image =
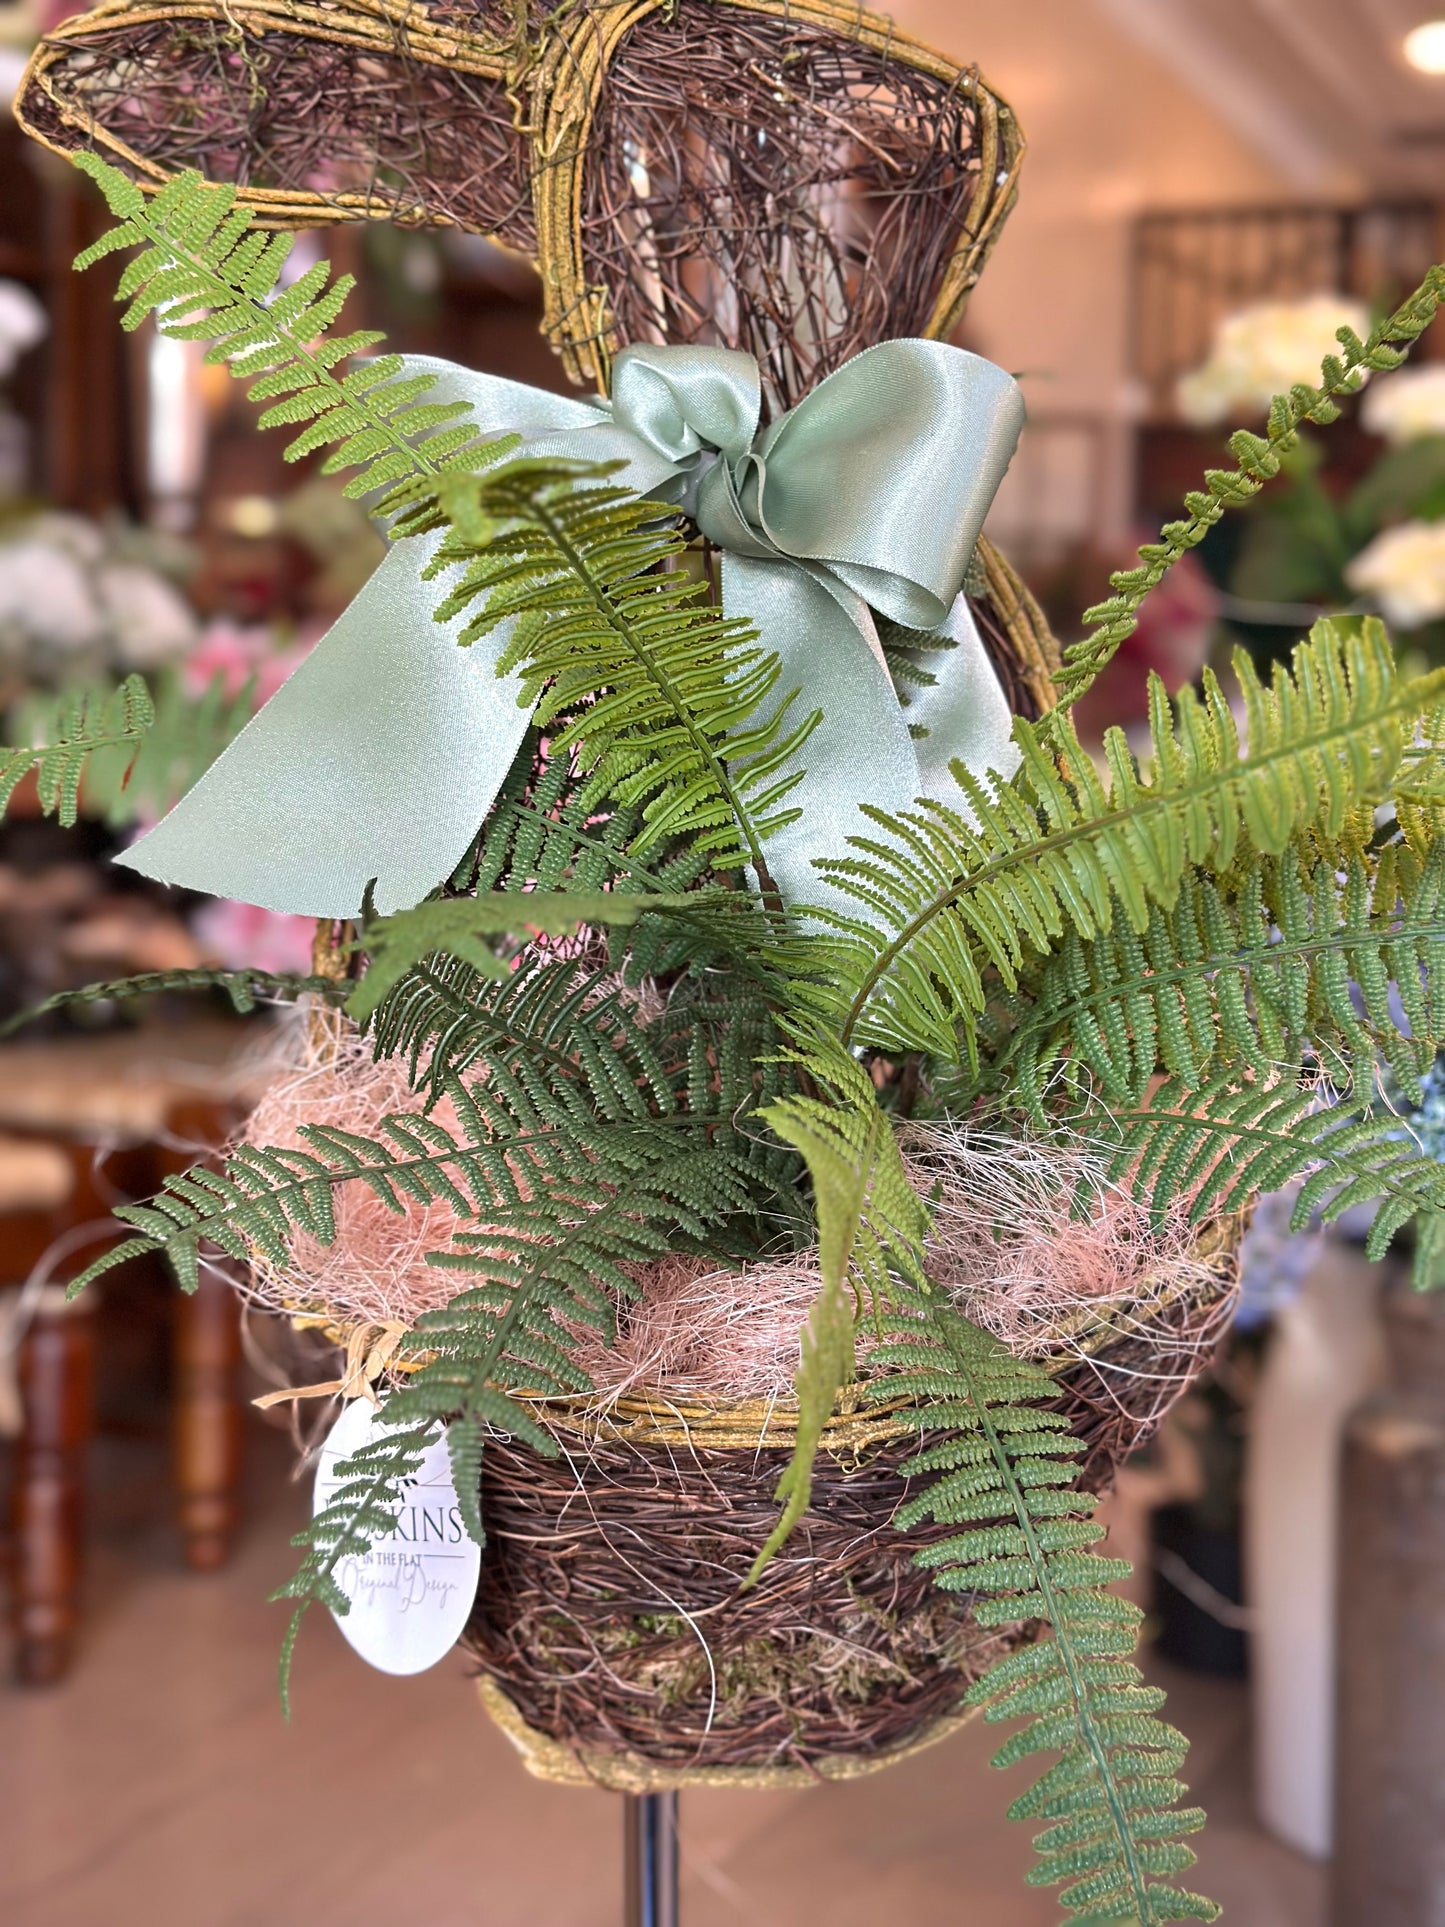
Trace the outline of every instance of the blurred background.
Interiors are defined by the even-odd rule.
[[[262,1602],[291,1569],[288,1539],[307,1510],[287,1419],[248,1407],[270,1380],[264,1349],[214,1281],[188,1302],[138,1265],[68,1311],[59,1286],[84,1262],[106,1212],[223,1137],[245,1105],[267,1016],[234,1014],[224,1003],[69,1006],[0,1046],[0,1436],[11,1649],[0,1697],[0,1917],[9,1927],[339,1925],[365,1907],[399,1922],[600,1927],[619,1918],[620,1839],[614,1798],[532,1783],[477,1708],[458,1660],[409,1682],[365,1671],[329,1626],[307,1626],[289,1727],[272,1689],[280,1609]],[[1021,195],[958,338],[1021,375],[1030,423],[989,525],[1068,641],[1119,568],[1281,386],[1314,377],[1341,321],[1363,329],[1445,255],[1445,24],[1424,0],[902,0],[899,24],[981,71],[1015,108],[1030,143]],[[1198,1883],[1250,1927],[1406,1927],[1417,1917],[1342,1901],[1333,1815],[1370,1794],[1334,1762],[1332,1710],[1340,1676],[1407,1633],[1423,1651],[1419,1730],[1390,1737],[1440,1808],[1445,1798],[1445,1341],[1439,1316],[1340,1231],[1290,1234],[1288,1199],[1263,1205],[1247,1245],[1244,1314],[1212,1373],[1125,1474],[1109,1515],[1149,1614],[1147,1664],[1194,1744],[1189,1778],[1211,1816]],[[89,185],[22,137],[0,112],[0,709],[13,742],[30,706],[73,684],[142,671],[157,691],[162,727],[137,780],[152,815],[292,669],[373,568],[381,546],[362,512],[255,428],[240,388],[186,345],[116,327],[113,266],[76,277],[69,261],[105,224]],[[1222,525],[1149,601],[1138,631],[1086,702],[1087,729],[1141,727],[1146,669],[1177,689],[1242,644],[1261,664],[1286,653],[1322,609],[1382,611],[1408,654],[1445,661],[1445,340],[1436,333],[1404,374],[1377,379],[1330,434],[1308,439],[1254,514]],[[701,1792],[684,1798],[683,1894],[688,1927],[873,1922],[1043,1927],[1054,1903],[1025,1888],[1027,1830],[1004,1827],[987,1735],[972,1731],[876,1780],[804,1795]],[[69,831],[17,803],[0,832],[0,1020],[88,980],[206,963],[305,971],[310,924],[164,891],[105,863],[132,831],[100,776]],[[360,282],[351,323],[491,371],[560,387],[529,271],[475,236],[373,227],[302,236],[296,269],[326,253]],[[30,47],[66,10],[0,5],[0,95],[8,102]],[[1410,1846],[1436,1873],[1426,1927],[1445,1922],[1441,1828],[1429,1824]],[[1424,1443],[1426,1473],[1392,1479],[1401,1437]]]

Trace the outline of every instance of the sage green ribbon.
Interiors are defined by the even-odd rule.
[[[428,357],[407,357],[407,372],[435,375],[434,400],[468,403],[482,432],[520,434],[528,454],[624,464],[612,480],[685,512],[723,553],[722,592],[726,613],[748,619],[781,662],[778,695],[800,691],[792,715],[823,714],[793,762],[800,779],[787,801],[800,815],[767,842],[768,868],[789,905],[845,901],[817,875],[815,859],[846,854],[848,836],[867,831],[861,801],[897,813],[925,795],[963,804],[948,763],[1008,775],[1016,765],[1008,706],[973,623],[961,585],[986,513],[1016,444],[1024,410],[1016,383],[989,361],[939,342],[909,338],[879,345],[848,361],[784,416],[760,430],[761,379],[751,355],[703,347],[630,347],[617,358],[611,402],[570,399]],[[337,919],[355,915],[371,878],[380,912],[411,906],[452,872],[489,809],[528,728],[518,677],[495,674],[510,624],[466,649],[456,646],[461,623],[434,620],[451,581],[421,579],[438,537],[400,540],[316,648],[173,810],[120,860],[152,878],[271,909]],[[931,678],[899,706],[874,615],[952,646],[919,652]]]

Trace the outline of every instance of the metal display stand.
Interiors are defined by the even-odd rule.
[[[678,1927],[678,1794],[673,1792],[624,1796],[625,1927]]]

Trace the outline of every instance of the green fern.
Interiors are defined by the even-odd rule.
[[[1445,1166],[1418,1145],[1407,1119],[1372,1101],[1364,1090],[1345,1096],[1321,1080],[1250,1083],[1228,1074],[1196,1088],[1172,1078],[1144,1102],[1130,1106],[1086,1105],[1068,1120],[1102,1156],[1107,1180],[1125,1182],[1158,1213],[1184,1199],[1194,1220],[1243,1210],[1256,1196],[1300,1182],[1292,1227],[1302,1229],[1317,1215],[1328,1223],[1355,1206],[1377,1206],[1365,1249],[1370,1259],[1382,1258],[1399,1230],[1417,1220],[1417,1283],[1430,1282],[1430,1261],[1445,1224]]]
[[[760,1074],[754,1063],[773,1040],[765,1008],[757,1000],[747,1022],[736,999],[715,999],[714,1028],[701,986],[687,1018],[671,1013],[661,1050],[643,1023],[615,1003],[601,1018],[585,997],[552,1009],[556,1052],[528,1049],[490,1058],[485,1077],[470,1087],[453,1074],[439,1081],[461,1124],[450,1131],[426,1113],[388,1117],[370,1138],[333,1127],[305,1126],[298,1148],[241,1147],[220,1173],[199,1169],[169,1179],[156,1198],[117,1211],[136,1233],[89,1267],[72,1291],[142,1251],[164,1254],[185,1290],[195,1289],[203,1244],[284,1267],[298,1231],[328,1243],[335,1238],[334,1194],[339,1184],[363,1183],[393,1212],[441,1199],[476,1226],[431,1262],[467,1274],[468,1283],[444,1309],[420,1320],[409,1347],[432,1356],[386,1403],[387,1419],[400,1429],[394,1454],[377,1447],[352,1484],[302,1536],[308,1558],[288,1590],[298,1617],[315,1601],[335,1604],[334,1565],[378,1528],[422,1421],[461,1420],[458,1449],[470,1452],[468,1426],[496,1424],[545,1451],[551,1443],[518,1393],[559,1395],[587,1388],[572,1362],[564,1319],[610,1329],[617,1301],[635,1293],[628,1267],[675,1249],[749,1252],[775,1237],[788,1195],[797,1159],[749,1121],[757,1101],[782,1092],[784,1066]],[[487,989],[504,998],[513,984],[492,982]]]
[[[78,819],[80,785],[94,759],[110,751],[119,757],[122,779],[129,771],[156,716],[150,696],[140,676],[131,676],[113,691],[75,693],[28,712],[26,733],[34,739],[29,746],[0,747],[0,815],[4,812],[21,781],[34,772],[41,810],[69,827]]]
[[[91,764],[86,777],[87,806],[113,827],[124,827],[163,815],[202,775],[249,721],[255,706],[255,678],[247,679],[239,689],[228,690],[225,672],[218,672],[199,692],[189,687],[183,670],[167,666],[152,681],[153,720],[130,763],[123,748],[100,752]]]
[[[640,854],[632,847],[642,827],[640,811],[630,806],[599,810],[573,757],[544,753],[541,731],[533,730],[519,753],[473,848],[458,866],[451,887],[464,894],[503,890],[598,891],[614,887],[665,896],[687,890],[710,876],[712,867],[706,855],[681,842]]]
[[[434,1426],[429,1422],[375,1438],[337,1467],[337,1484],[327,1504],[291,1542],[307,1552],[297,1573],[269,1596],[273,1601],[292,1600],[297,1602],[282,1642],[279,1660],[279,1680],[283,1714],[290,1715],[290,1677],[297,1636],[308,1606],[319,1601],[343,1617],[350,1611],[350,1601],[334,1577],[336,1567],[347,1557],[364,1555],[374,1542],[393,1531],[398,1498],[407,1481],[415,1477],[434,1436]]]
[[[335,372],[349,358],[365,354],[383,338],[370,330],[330,337],[355,280],[346,274],[332,282],[328,263],[318,262],[283,290],[281,280],[295,237],[260,230],[232,186],[207,183],[194,170],[179,175],[149,199],[125,174],[84,150],[72,158],[98,185],[118,223],[77,257],[80,270],[121,249],[140,249],[122,274],[116,298],[127,303],[121,325],[132,331],[150,317],[167,337],[211,342],[205,358],[249,383],[249,399],[268,404],[259,425],[300,428],[284,452],[289,461],[327,448],[323,472],[357,469],[344,492],[357,498],[419,476],[431,478],[493,458],[501,444],[484,446],[464,404],[424,401],[436,378],[424,374],[403,377],[402,358],[392,354],[362,361],[345,374]]]
[[[306,994],[339,1003],[349,987],[319,976],[272,973],[253,969],[233,970],[198,968],[146,973],[57,992],[36,1005],[18,1013],[0,1024],[0,1040],[39,1019],[60,1010],[106,1002],[123,1002],[154,995],[220,990],[228,997],[234,1011],[244,1014],[254,1010],[258,1001],[269,1003],[292,1002]]]
[[[1013,993],[1026,956],[1047,954],[1071,930],[1085,941],[1114,927],[1116,907],[1132,930],[1148,930],[1152,905],[1170,910],[1191,865],[1221,877],[1252,856],[1278,856],[1306,830],[1328,845],[1359,824],[1364,809],[1384,798],[1418,719],[1445,686],[1445,671],[1397,684],[1389,642],[1378,622],[1346,627],[1325,621],[1265,689],[1242,656],[1236,663],[1248,719],[1249,749],[1241,757],[1233,716],[1218,681],[1206,670],[1202,699],[1186,688],[1172,707],[1158,678],[1150,680],[1152,759],[1141,773],[1117,729],[1106,736],[1107,784],[1066,725],[1054,750],[1024,721],[1014,725],[1024,764],[1014,783],[987,789],[955,766],[977,829],[946,805],[928,800],[896,818],[865,808],[884,836],[852,839],[857,855],[819,866],[868,913],[853,919],[817,913],[835,932],[780,953],[797,975],[800,996],[848,1042],[955,1058],[962,1042],[972,1062],[989,970]]]
[[[277,1596],[297,1601],[282,1663],[288,1664],[297,1625],[311,1603],[336,1604],[335,1566],[343,1557],[390,1527],[387,1507],[406,1475],[405,1453],[441,1419],[462,1427],[455,1450],[465,1474],[479,1460],[481,1429],[490,1424],[552,1457],[557,1445],[528,1409],[531,1398],[586,1392],[590,1383],[572,1362],[564,1319],[612,1332],[616,1303],[637,1294],[628,1267],[658,1257],[692,1235],[701,1245],[716,1238],[718,1226],[749,1206],[746,1160],[704,1140],[689,1143],[677,1133],[639,1127],[580,1141],[555,1127],[511,1145],[512,1156],[522,1155],[539,1195],[529,1199],[494,1175],[487,1231],[458,1236],[457,1248],[432,1260],[473,1279],[445,1308],[418,1320],[414,1342],[433,1356],[385,1401],[385,1418],[405,1443],[377,1453],[368,1477],[341,1492],[296,1541],[309,1549],[300,1571]],[[480,1513],[469,1495],[463,1515],[473,1533],[481,1533]]]
[[[790,1054],[817,1086],[833,1096],[789,1095],[759,1109],[759,1118],[803,1156],[812,1184],[822,1284],[800,1338],[801,1354],[794,1385],[799,1408],[796,1446],[773,1495],[785,1508],[750,1571],[750,1584],[784,1543],[810,1503],[812,1469],[823,1430],[855,1368],[854,1324],[858,1315],[892,1297],[894,1271],[925,1289],[920,1255],[930,1216],[910,1186],[887,1113],[880,1108],[870,1076],[854,1059],[825,1040],[814,1040],[806,1050]]]
[[[1187,873],[1171,910],[1153,904],[1142,934],[1121,918],[1089,941],[1070,929],[1038,969],[989,1054],[991,1084],[1042,1110],[1058,1066],[1071,1061],[1089,1073],[1110,1103],[1140,1100],[1160,1067],[1195,1089],[1226,1067],[1264,1081],[1308,1054],[1338,1057],[1345,1082],[1366,1087],[1378,1059],[1389,1065],[1407,1100],[1420,1101],[1420,1082],[1445,1034],[1445,840],[1420,859],[1400,843],[1374,853],[1348,847],[1320,856],[1297,850],[1251,862],[1224,887],[1214,879]]]
[[[1414,342],[1427,330],[1445,297],[1445,265],[1432,266],[1423,283],[1396,312],[1378,322],[1363,342],[1348,325],[1336,333],[1343,353],[1324,358],[1319,388],[1299,384],[1271,401],[1266,436],[1240,429],[1229,439],[1238,469],[1206,471],[1205,488],[1185,496],[1186,518],[1165,524],[1157,540],[1141,548],[1137,565],[1111,575],[1112,596],[1084,613],[1092,632],[1068,648],[1059,682],[1061,710],[1053,712],[1056,719],[1085,692],[1135,628],[1143,601],[1175,563],[1199,543],[1227,510],[1247,504],[1279,471],[1305,423],[1327,424],[1339,418],[1339,400],[1356,392],[1368,373],[1397,369],[1406,356],[1396,344]]]
[[[470,642],[510,620],[516,623],[499,668],[522,674],[525,702],[538,704],[537,722],[544,730],[558,723],[550,751],[561,758],[580,746],[592,779],[586,793],[594,807],[608,802],[642,812],[631,850],[640,855],[680,840],[709,853],[720,869],[750,865],[766,889],[765,839],[797,814],[782,806],[798,775],[785,773],[817,719],[787,726],[793,695],[778,697],[779,661],[756,644],[747,625],[710,606],[707,587],[676,565],[687,545],[676,526],[658,522],[658,507],[604,481],[609,468],[520,457],[485,475],[414,487],[397,523],[398,534],[445,532],[428,574],[462,565],[463,577],[441,608],[442,617],[468,616],[461,640]]]
[[[364,1022],[410,969],[439,952],[460,958],[482,975],[502,980],[513,972],[516,960],[499,955],[486,939],[522,935],[572,936],[584,925],[628,926],[647,911],[684,906],[686,899],[635,896],[620,892],[503,892],[430,901],[366,924],[358,945],[368,953],[369,963],[363,979],[348,1001],[348,1012],[356,1021]]]
[[[450,1468],[460,1514],[464,1528],[478,1546],[485,1548],[486,1538],[480,1505],[486,1427],[476,1414],[455,1414],[447,1424],[446,1433]]]
[[[1203,1826],[1203,1811],[1176,1805],[1185,1790],[1176,1779],[1188,1743],[1155,1715],[1165,1695],[1145,1686],[1131,1658],[1140,1614],[1105,1588],[1130,1570],[1089,1550],[1105,1533],[1092,1518],[1095,1500],[1074,1488],[1074,1460],[1082,1449],[1051,1404],[1056,1390],[1047,1376],[935,1300],[914,1298],[869,1362],[886,1370],[867,1384],[864,1396],[879,1401],[907,1400],[898,1417],[924,1435],[924,1447],[900,1469],[912,1476],[936,1475],[925,1491],[902,1506],[895,1522],[904,1531],[930,1520],[958,1529],[914,1555],[944,1590],[967,1595],[974,1618],[985,1627],[1044,1621],[1053,1631],[1049,1643],[1025,1646],[993,1667],[967,1694],[990,1721],[1027,1720],[994,1758],[1002,1768],[1045,1753],[1060,1755],[1033,1789],[1014,1802],[1009,1817],[1048,1822],[1033,1844],[1042,1858],[1028,1876],[1032,1884],[1061,1886],[1060,1902],[1079,1923],[1134,1922],[1139,1926],[1218,1916],[1216,1905],[1171,1883],[1195,1858],[1180,1836]]]

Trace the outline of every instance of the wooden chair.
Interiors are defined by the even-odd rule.
[[[46,1281],[39,1270],[49,1249],[74,1222],[81,1188],[75,1155],[42,1140],[0,1136],[0,1278],[9,1281],[0,1291],[0,1432],[14,1436],[11,1593],[17,1677],[30,1685],[59,1679],[68,1665],[77,1617],[86,1457],[91,1428],[94,1339],[93,1306],[81,1300],[67,1306],[63,1284]]]
[[[75,1232],[75,1249],[59,1249],[54,1279],[33,1288],[10,1382],[11,1428],[19,1421],[13,1468],[11,1584],[16,1676],[28,1684],[60,1679],[69,1664],[77,1629],[86,1461],[92,1434],[96,1339],[91,1295],[66,1306],[63,1283],[94,1255],[95,1243],[79,1243],[81,1225],[107,1219],[112,1200],[97,1183],[95,1141],[125,1146],[117,1173],[129,1194],[143,1194],[226,1139],[244,1099],[213,1038],[198,1053],[109,1038],[0,1051],[0,1285],[11,1281],[10,1310],[16,1310],[20,1285],[55,1241]],[[242,1434],[238,1384],[241,1349],[238,1299],[224,1276],[207,1272],[194,1296],[177,1296],[174,1324],[173,1463],[184,1555],[191,1568],[210,1572],[225,1562],[236,1525]],[[5,1378],[0,1374],[0,1430],[5,1423]],[[4,1294],[0,1292],[0,1335],[4,1329]]]

